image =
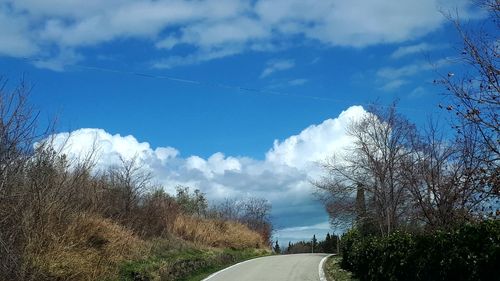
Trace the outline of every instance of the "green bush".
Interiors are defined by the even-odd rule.
[[[352,272],[361,280],[490,280],[498,278],[498,266],[500,262],[500,220],[491,220],[476,224],[467,224],[450,231],[438,231],[433,233],[416,235],[403,232],[396,232],[386,237],[370,236],[362,236],[355,230],[351,230],[342,237],[342,267]]]

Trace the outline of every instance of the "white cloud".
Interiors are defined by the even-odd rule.
[[[420,43],[414,45],[402,46],[397,49],[392,53],[390,57],[394,59],[398,59],[402,57],[414,54],[417,54],[439,49],[446,48],[446,45],[437,45],[425,43]]]
[[[271,84],[267,85],[266,89],[270,90],[272,93],[274,89],[280,89],[290,87],[294,87],[301,86],[309,82],[309,79],[302,78],[298,78],[296,79],[287,80],[283,79],[279,79],[277,80],[273,79]],[[278,93],[280,92],[275,92]]]
[[[224,175],[226,171],[241,172],[241,165],[240,161],[236,158],[232,157],[225,157],[223,153],[218,152],[209,157],[206,161],[200,157],[196,156],[192,156],[186,159],[186,166],[188,170],[197,170],[202,172],[206,177],[210,179],[214,177],[214,175]]]
[[[394,79],[396,80],[392,80],[384,84],[381,88],[382,90],[387,91],[393,91],[398,89],[402,86],[408,83],[408,81],[401,79]]]
[[[266,67],[262,72],[260,76],[262,78],[266,77],[276,72],[285,70],[293,68],[295,66],[295,62],[292,60],[272,60],[267,62],[267,66]]]
[[[424,88],[420,86],[418,86],[418,87],[412,90],[409,95],[410,98],[421,98],[428,94],[429,92]]]
[[[100,169],[120,163],[120,157],[127,159],[137,157],[143,167],[153,173],[155,181],[163,185],[168,192],[173,192],[176,185],[185,185],[201,189],[212,200],[219,200],[229,197],[245,197],[254,196],[266,198],[273,203],[273,217],[279,228],[285,228],[305,224],[314,224],[327,220],[326,216],[320,203],[315,200],[312,194],[313,189],[309,182],[311,176],[319,170],[315,162],[321,161],[332,154],[341,151],[344,146],[349,144],[349,138],[345,133],[345,127],[349,121],[366,113],[361,106],[353,106],[343,112],[336,118],[326,120],[320,124],[310,126],[298,134],[281,141],[276,140],[273,146],[266,154],[265,160],[258,160],[248,157],[240,157],[226,156],[220,152],[215,153],[206,159],[195,155],[184,158],[175,148],[169,147],[152,148],[147,142],[141,142],[132,136],[113,135],[101,129],[80,129],[70,133],[58,133],[54,139],[55,146],[59,148],[66,144],[62,150],[72,159],[85,157],[93,148],[97,148],[97,168]]]
[[[431,65],[427,63],[416,63],[408,65],[407,65],[400,67],[385,67],[378,70],[377,75],[378,77],[386,79],[396,79],[413,76],[421,71],[426,71],[430,69],[431,69]]]
[[[232,46],[231,45],[218,48],[197,51],[197,52],[184,56],[171,56],[165,59],[159,60],[153,63],[153,67],[158,68],[164,68],[166,69],[175,67],[180,66],[197,64],[208,61],[225,57],[231,56],[239,53],[242,51],[241,46]]]
[[[423,0],[419,1],[403,0],[376,0],[372,1],[356,0],[351,1],[333,0],[316,1],[312,0],[260,0],[256,6],[257,12],[265,22],[284,34],[302,35],[308,38],[316,39],[329,45],[362,47],[384,43],[398,43],[418,38],[438,28],[444,21],[440,10],[457,10],[463,18],[471,16],[467,9],[469,3],[465,0],[452,1],[440,0]]]
[[[456,59],[454,58],[445,58],[432,62],[426,62],[418,61],[411,64],[406,65],[399,67],[384,67],[378,70],[376,74],[377,78],[379,82],[383,83],[383,86],[379,88],[386,91],[393,91],[408,83],[408,79],[426,72],[432,70],[436,70],[454,63]]]
[[[292,136],[281,142],[275,139],[273,147],[266,155],[266,161],[271,163],[293,167],[303,170],[311,167],[315,161],[323,160],[351,142],[351,138],[345,134],[345,127],[349,122],[364,115],[366,111],[360,106],[352,106],[347,110],[342,112],[338,118],[325,120],[324,122],[318,125],[312,125],[302,131],[300,134]]]
[[[83,60],[83,56],[71,49],[64,49],[59,52],[55,57],[50,57],[42,59],[38,59],[33,61],[34,65],[40,68],[44,68],[49,69],[55,71],[63,71],[66,66],[76,63]]]
[[[122,136],[119,134],[112,135],[101,129],[84,128],[68,133],[61,133],[54,135],[52,140],[56,149],[69,156],[70,159],[83,159],[95,152],[96,169],[103,169],[109,166],[120,164],[120,157],[130,160],[135,157],[144,165],[150,168],[160,163],[163,165],[170,160],[176,158],[180,152],[171,147],[161,147],[153,150],[147,142],[140,142],[134,137],[130,135],[126,136]]]
[[[105,1],[95,0],[0,0],[0,31],[3,37],[0,46],[0,54],[8,56],[43,56],[47,57],[58,56],[53,50],[69,50],[84,52],[85,48],[123,39],[140,39],[156,47],[166,63],[158,63],[156,67],[195,63],[254,50],[265,51],[274,50],[280,45],[293,45],[296,39],[318,41],[328,46],[364,47],[377,44],[398,43],[414,40],[439,28],[445,22],[438,9],[457,9],[463,18],[474,16],[468,9],[469,5],[467,0],[375,0],[371,1],[357,0],[350,1],[336,0],[201,0],[197,1],[181,0],[109,0]],[[190,44],[192,51],[182,57],[173,57],[169,51],[179,44]],[[402,50],[396,56],[406,53]],[[406,52],[414,51],[407,48]]]
[[[196,24],[183,28],[182,37],[179,38],[177,44],[183,43],[186,44],[196,45],[202,48],[211,48],[215,46],[219,46],[229,44],[245,44],[246,42],[265,38],[270,36],[269,30],[264,27],[260,21],[244,17],[233,19],[223,20],[213,23],[208,23]],[[172,40],[171,37],[167,37],[167,40]]]
[[[16,57],[30,56],[38,52],[38,46],[33,41],[29,33],[28,20],[20,16],[9,14],[7,10],[0,4],[0,32],[1,36],[0,47],[0,56],[2,55]]]
[[[305,84],[310,80],[306,79],[300,78],[299,79],[295,79],[288,81],[288,85],[293,86],[300,86]]]
[[[434,62],[416,62],[400,67],[386,67],[382,68],[377,71],[377,75],[379,78],[390,79],[397,79],[401,78],[408,77],[418,74],[418,73],[440,68],[452,64],[456,61],[456,58],[448,57],[450,58],[445,58],[438,60]]]

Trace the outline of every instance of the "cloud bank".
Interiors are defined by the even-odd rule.
[[[444,19],[438,10],[458,10],[464,19],[470,16],[468,0],[375,0],[371,1],[357,0],[350,1],[336,0],[202,0],[195,1],[185,0],[44,0],[0,0],[0,32],[2,39],[0,46],[0,55],[15,57],[37,57],[39,66],[57,69],[65,62],[72,63],[87,49],[113,42],[122,42],[126,39],[142,40],[156,50],[157,59],[153,64],[160,69],[196,63],[250,51],[271,51],[293,44],[294,40],[308,40],[328,46],[363,47],[379,44],[398,43],[414,40],[443,26]],[[190,51],[178,53],[172,51],[179,46],[188,46]],[[414,50],[403,50],[395,56],[407,54]]]
[[[267,152],[263,161],[247,157],[226,156],[221,152],[217,152],[205,159],[196,155],[184,156],[176,149],[168,146],[153,148],[146,142],[142,142],[131,136],[113,135],[101,129],[81,129],[68,133],[60,133],[54,136],[54,146],[73,159],[86,156],[92,149],[97,148],[97,169],[104,169],[111,165],[119,164],[120,157],[127,159],[137,157],[143,167],[151,171],[156,182],[163,185],[167,192],[173,192],[176,185],[185,185],[200,189],[211,200],[217,201],[230,197],[236,198],[259,197],[268,199],[273,205],[272,217],[277,228],[287,230],[279,235],[282,239],[297,240],[299,235],[304,235],[321,226],[324,232],[329,231],[326,214],[321,204],[315,200],[312,194],[313,189],[309,180],[320,172],[317,163],[337,152],[350,143],[350,137],[345,134],[345,127],[350,121],[367,114],[361,106],[352,106],[333,119],[328,119],[320,124],[310,126],[299,133],[281,141],[275,140],[273,146]],[[309,236],[301,236],[301,239]]]

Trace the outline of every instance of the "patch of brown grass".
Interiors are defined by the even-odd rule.
[[[123,261],[141,257],[148,251],[147,244],[136,236],[130,231],[115,223],[110,220],[94,215],[79,215],[69,224],[67,228],[60,237],[55,237],[53,242],[48,250],[32,257],[34,265],[47,275],[48,279],[71,280],[90,280],[115,279],[117,276],[119,265]]]
[[[196,244],[213,247],[238,249],[255,248],[262,248],[266,246],[261,236],[256,232],[251,230],[246,226],[240,223],[229,221],[224,221],[212,219],[206,219],[181,215],[180,214],[175,221],[173,229],[175,234],[185,240],[190,241]]]

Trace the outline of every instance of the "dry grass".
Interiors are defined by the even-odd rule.
[[[181,215],[175,220],[174,227],[174,233],[183,239],[201,245],[214,247],[240,249],[253,248],[261,248],[265,247],[265,243],[259,234],[251,230],[245,225],[235,222],[200,218]]]
[[[60,237],[54,237],[54,241],[48,250],[32,257],[33,263],[47,275],[48,279],[71,280],[91,280],[114,279],[117,277],[117,270],[121,262],[131,259],[138,258],[148,251],[146,244],[132,233],[121,226],[107,219],[93,215],[78,215],[68,226],[68,227]]]

